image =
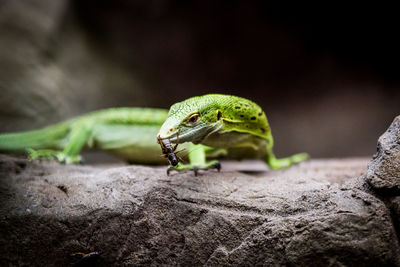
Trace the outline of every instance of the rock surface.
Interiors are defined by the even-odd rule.
[[[65,166],[54,162],[30,163],[23,159],[1,156],[0,161],[0,265],[64,266],[73,263],[107,265],[182,265],[186,266],[271,265],[321,266],[330,265],[399,265],[400,250],[389,210],[381,200],[365,191],[366,185],[361,177],[367,170],[367,159],[313,160],[282,171],[266,171],[264,163],[248,161],[240,163],[224,162],[222,173],[210,171],[195,177],[191,172],[166,176],[164,167],[127,166],[122,164],[81,166]],[[84,258],[77,253],[96,252]]]
[[[370,163],[366,177],[366,179],[371,186],[376,190],[390,192],[396,195],[400,195],[400,116],[396,117],[391,125],[385,133],[379,138],[378,143],[377,151]]]
[[[377,152],[369,164],[365,179],[371,187],[371,191],[379,198],[386,203],[386,206],[390,209],[393,222],[399,241],[400,239],[400,116],[397,116],[394,120],[386,132],[378,140]]]

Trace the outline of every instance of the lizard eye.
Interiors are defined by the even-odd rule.
[[[194,123],[198,121],[199,119],[199,115],[198,114],[194,114],[187,120],[191,123]]]

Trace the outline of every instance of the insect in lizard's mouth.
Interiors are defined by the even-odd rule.
[[[176,155],[175,150],[177,149],[179,142],[179,132],[177,135],[177,141],[175,146],[173,148],[170,139],[167,138],[163,139],[162,140],[160,136],[157,137],[157,142],[160,144],[163,155],[167,158],[170,164],[170,165],[175,167],[181,161],[183,161]]]

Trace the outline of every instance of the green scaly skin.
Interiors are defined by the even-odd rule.
[[[166,118],[167,114],[167,110],[162,109],[140,108],[114,108],[94,112],[57,124],[53,125],[37,130],[15,133],[10,133],[0,134],[0,151],[5,153],[22,154],[28,152],[30,160],[54,158],[61,162],[68,163],[80,163],[82,159],[80,153],[84,147],[104,150],[128,161],[133,163],[152,164],[165,164],[165,160],[160,154],[160,148],[156,141],[155,137],[160,127]]]
[[[218,94],[210,94],[191,98],[184,101],[174,104],[170,109],[167,117],[158,134],[159,139],[168,139],[172,142],[177,142],[177,137],[179,132],[179,143],[190,142],[194,144],[200,144],[225,150],[228,157],[237,159],[248,158],[262,158],[268,164],[271,169],[277,169],[286,168],[294,164],[307,160],[310,157],[305,153],[296,154],[289,157],[279,159],[274,156],[273,149],[273,139],[267,118],[263,110],[255,103],[247,99],[234,96]],[[174,167],[170,166],[168,170],[175,170],[179,171],[191,169],[206,169],[219,167],[219,163],[215,161],[206,162],[206,151],[200,146],[198,146],[195,153],[190,154],[190,164],[184,164],[180,163]]]
[[[191,98],[172,106],[170,110],[147,108],[116,108],[97,111],[63,122],[37,130],[15,133],[8,133],[0,134],[0,152],[11,153],[15,154],[28,152],[30,159],[54,158],[61,162],[68,163],[79,163],[82,159],[79,152],[85,147],[104,150],[126,160],[131,163],[150,164],[166,164],[166,159],[162,157],[159,144],[155,141],[157,136],[163,139],[168,138],[173,143],[177,141],[177,133],[179,132],[179,150],[184,149],[187,156],[178,155],[189,161],[188,164],[179,163],[175,168],[170,166],[168,170],[175,170],[180,171],[219,168],[219,162],[215,160],[209,161],[205,160],[221,157],[238,159],[245,158],[263,158],[272,169],[284,168],[307,159],[307,154],[297,154],[287,158],[277,159],[272,152],[273,141],[268,122],[264,113],[258,105],[246,99],[232,96],[214,94]],[[194,114],[198,114],[196,121],[190,123],[190,119]]]

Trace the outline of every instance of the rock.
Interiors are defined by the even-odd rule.
[[[373,157],[369,164],[365,179],[370,186],[369,191],[384,202],[389,209],[390,209],[394,227],[396,230],[398,237],[400,237],[400,116],[395,118],[393,122],[384,134],[378,140],[377,152]]]
[[[400,235],[400,196],[394,197],[396,198],[391,199],[389,206],[390,208],[393,220],[394,226],[399,237]]]
[[[361,189],[364,182],[359,176],[365,173],[367,163],[365,159],[327,160],[313,160],[282,171],[264,171],[258,166],[265,166],[258,162],[247,161],[240,163],[223,162],[223,171],[219,173],[212,171],[201,173],[197,178],[191,173],[182,173],[166,176],[165,167],[151,167],[102,164],[89,166],[63,165],[53,162],[30,162],[3,155],[0,159],[0,265],[14,265],[65,266],[73,263],[96,264],[101,266],[140,265],[204,265],[208,266],[249,265],[293,265],[312,266],[335,265],[399,265],[400,250],[389,212],[382,201]],[[79,253],[92,253],[84,258]]]
[[[394,119],[394,121],[388,129],[378,140],[377,152],[369,164],[368,171],[366,175],[366,181],[371,185],[374,190],[383,191],[387,193],[398,195],[400,194],[400,115]]]

